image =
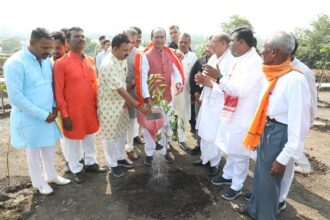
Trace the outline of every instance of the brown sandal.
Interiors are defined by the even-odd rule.
[[[248,216],[254,219],[255,219],[254,217],[250,215],[248,211],[247,211],[245,207],[247,207],[243,204],[237,204],[231,203],[232,208],[234,211],[239,213],[240,214]]]

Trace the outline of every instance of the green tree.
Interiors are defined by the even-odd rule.
[[[253,26],[252,25],[247,19],[238,15],[234,15],[230,17],[229,21],[221,23],[220,27],[223,29],[221,30],[228,34],[231,34],[231,32],[238,28],[243,27],[249,28],[249,29],[253,30]]]
[[[96,42],[91,40],[90,38],[86,37],[85,38],[86,43],[85,45],[84,52],[88,55],[94,57],[94,54],[95,48],[97,44]]]
[[[16,52],[22,48],[22,45],[18,39],[14,37],[9,37],[11,38],[7,38],[2,41],[0,45],[1,45],[2,49],[3,52],[6,53],[11,54]]]
[[[295,33],[298,39],[299,43],[299,47],[296,56],[303,62],[307,65],[312,68],[321,68],[324,64],[324,57],[328,55],[323,48],[327,48],[330,43],[330,17],[324,14],[320,14],[316,20],[312,22],[310,29],[298,29]]]

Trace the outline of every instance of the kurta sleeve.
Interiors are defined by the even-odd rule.
[[[7,64],[4,67],[4,74],[5,76],[7,89],[9,98],[12,104],[16,106],[22,111],[34,118],[41,119],[39,120],[45,121],[50,113],[40,108],[32,103],[24,94],[24,68],[21,63],[16,62],[12,62]]]
[[[150,97],[150,94],[148,86],[148,79],[149,65],[146,55],[143,54],[142,59],[141,73],[142,77],[142,94],[144,98],[146,98]]]
[[[173,71],[173,76],[175,83],[183,83],[180,72],[179,71],[175,64],[173,62],[173,67],[172,71],[173,69],[172,73]]]
[[[67,107],[67,103],[64,96],[64,90],[65,84],[64,79],[65,81],[65,75],[64,64],[61,62],[56,62],[54,66],[54,75],[55,91],[55,95],[57,106],[60,111],[62,119],[63,118],[70,116],[69,115]]]
[[[305,77],[301,76],[298,80],[293,81],[291,86],[288,89],[288,95],[287,99],[288,109],[288,140],[283,149],[279,155],[276,160],[283,165],[287,165],[288,161],[292,158],[297,159],[303,154],[304,146],[304,140],[306,136],[310,126],[310,115],[311,97]]]

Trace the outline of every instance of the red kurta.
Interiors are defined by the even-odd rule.
[[[54,71],[55,91],[57,106],[61,113],[62,118],[70,116],[74,128],[70,131],[63,129],[64,136],[71,139],[83,139],[86,135],[94,133],[99,129],[99,122],[97,116],[97,86],[95,62],[91,57],[85,55],[82,61],[74,52],[70,52],[58,60],[57,60],[54,66]]]

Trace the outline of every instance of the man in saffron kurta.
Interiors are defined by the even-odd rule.
[[[75,179],[77,183],[83,182],[84,178],[82,174],[83,168],[83,164],[79,163],[80,157],[81,144],[84,152],[85,172],[106,172],[98,166],[96,162],[96,155],[94,133],[98,131],[99,127],[99,122],[97,116],[97,84],[95,63],[93,59],[82,52],[85,45],[84,34],[83,29],[74,27],[70,29],[68,34],[71,51],[56,62],[54,68],[55,88],[56,100],[62,117],[63,133],[67,141],[69,154],[69,165],[70,169],[75,175]]]
[[[42,28],[38,28],[32,31],[29,47],[18,52],[8,59],[4,66],[4,73],[6,81],[9,98],[12,106],[12,110],[10,118],[11,138],[11,143],[14,147],[21,148],[26,148],[27,159],[29,171],[33,187],[35,187],[43,194],[49,194],[53,192],[52,188],[48,185],[47,180],[62,185],[72,182],[57,175],[55,167],[55,148],[57,140],[62,136],[55,122],[56,115],[52,84],[52,68],[51,63],[48,57],[52,48],[52,38],[48,31]]]

